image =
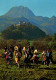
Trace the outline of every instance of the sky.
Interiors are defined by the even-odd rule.
[[[3,15],[9,11],[12,7],[21,6],[27,7],[31,10],[32,10],[35,15],[38,16],[49,17],[56,16],[56,0],[0,0],[0,16]]]

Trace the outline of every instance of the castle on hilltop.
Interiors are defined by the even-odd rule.
[[[26,22],[22,21],[19,21],[19,24],[15,25],[17,26],[26,25]]]

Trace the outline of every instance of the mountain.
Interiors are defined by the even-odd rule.
[[[7,13],[4,15],[10,17],[14,18],[23,17],[27,18],[35,16],[33,12],[29,9],[26,7],[21,6],[17,7],[14,7],[9,10],[8,13]]]
[[[9,26],[13,24],[18,24],[20,20],[21,21],[29,22],[33,25],[36,25],[37,26],[43,31],[47,34],[54,35],[52,34],[56,33],[56,17],[54,16],[50,18],[46,17],[39,16],[35,16],[33,12],[29,9],[26,7],[20,6],[18,7],[14,7],[9,10],[5,15],[1,16],[0,17],[0,32],[7,28]]]
[[[56,33],[56,17],[54,16],[50,18],[46,17],[38,16],[34,16],[36,17],[29,18],[30,23],[31,21],[35,23],[35,25],[39,27],[39,28],[47,34],[54,35],[52,34]]]
[[[2,32],[2,36],[6,39],[14,39],[16,40],[21,39],[19,40],[24,39],[29,39],[27,40],[37,39],[41,37],[42,37],[42,38],[46,36],[45,32],[44,32],[37,27],[29,23],[26,23],[20,26],[18,25],[19,26],[15,25],[12,25],[10,26]]]
[[[0,32],[1,32],[9,26],[13,24],[14,24],[14,25],[19,23],[19,21],[22,21],[29,22],[29,20],[23,17],[17,18],[13,18],[4,16],[0,16]]]

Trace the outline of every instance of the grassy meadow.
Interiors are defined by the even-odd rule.
[[[1,32],[0,34],[0,39],[2,39]]]
[[[56,63],[55,65],[56,59],[56,52],[53,52],[53,57],[54,63],[49,66],[49,68],[46,67],[46,65],[41,65],[43,64],[39,63],[35,66],[33,63],[28,64],[31,66],[25,69],[24,67],[23,58],[24,60],[23,56],[22,56],[20,65],[22,66],[18,69],[17,65],[15,65],[15,61],[13,57],[12,65],[8,65],[8,64],[4,58],[0,57],[0,80],[56,80]],[[39,57],[40,55],[39,61],[41,61],[42,60],[41,55],[42,52],[39,52]],[[3,50],[0,50],[0,54],[4,53],[3,52]]]

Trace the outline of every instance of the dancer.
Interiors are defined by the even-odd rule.
[[[34,65],[36,63],[37,64],[38,63],[39,55],[37,55],[38,53],[37,48],[35,51],[34,49],[34,54],[31,60],[33,60]]]
[[[46,55],[47,67],[49,67],[50,59],[49,55],[50,55],[49,51],[48,49]]]
[[[15,57],[15,61],[18,66],[19,69],[20,66],[20,58],[21,56],[20,51],[19,53],[16,49],[14,53]]]
[[[45,66],[46,62],[46,56],[45,49],[42,54],[42,62]]]

